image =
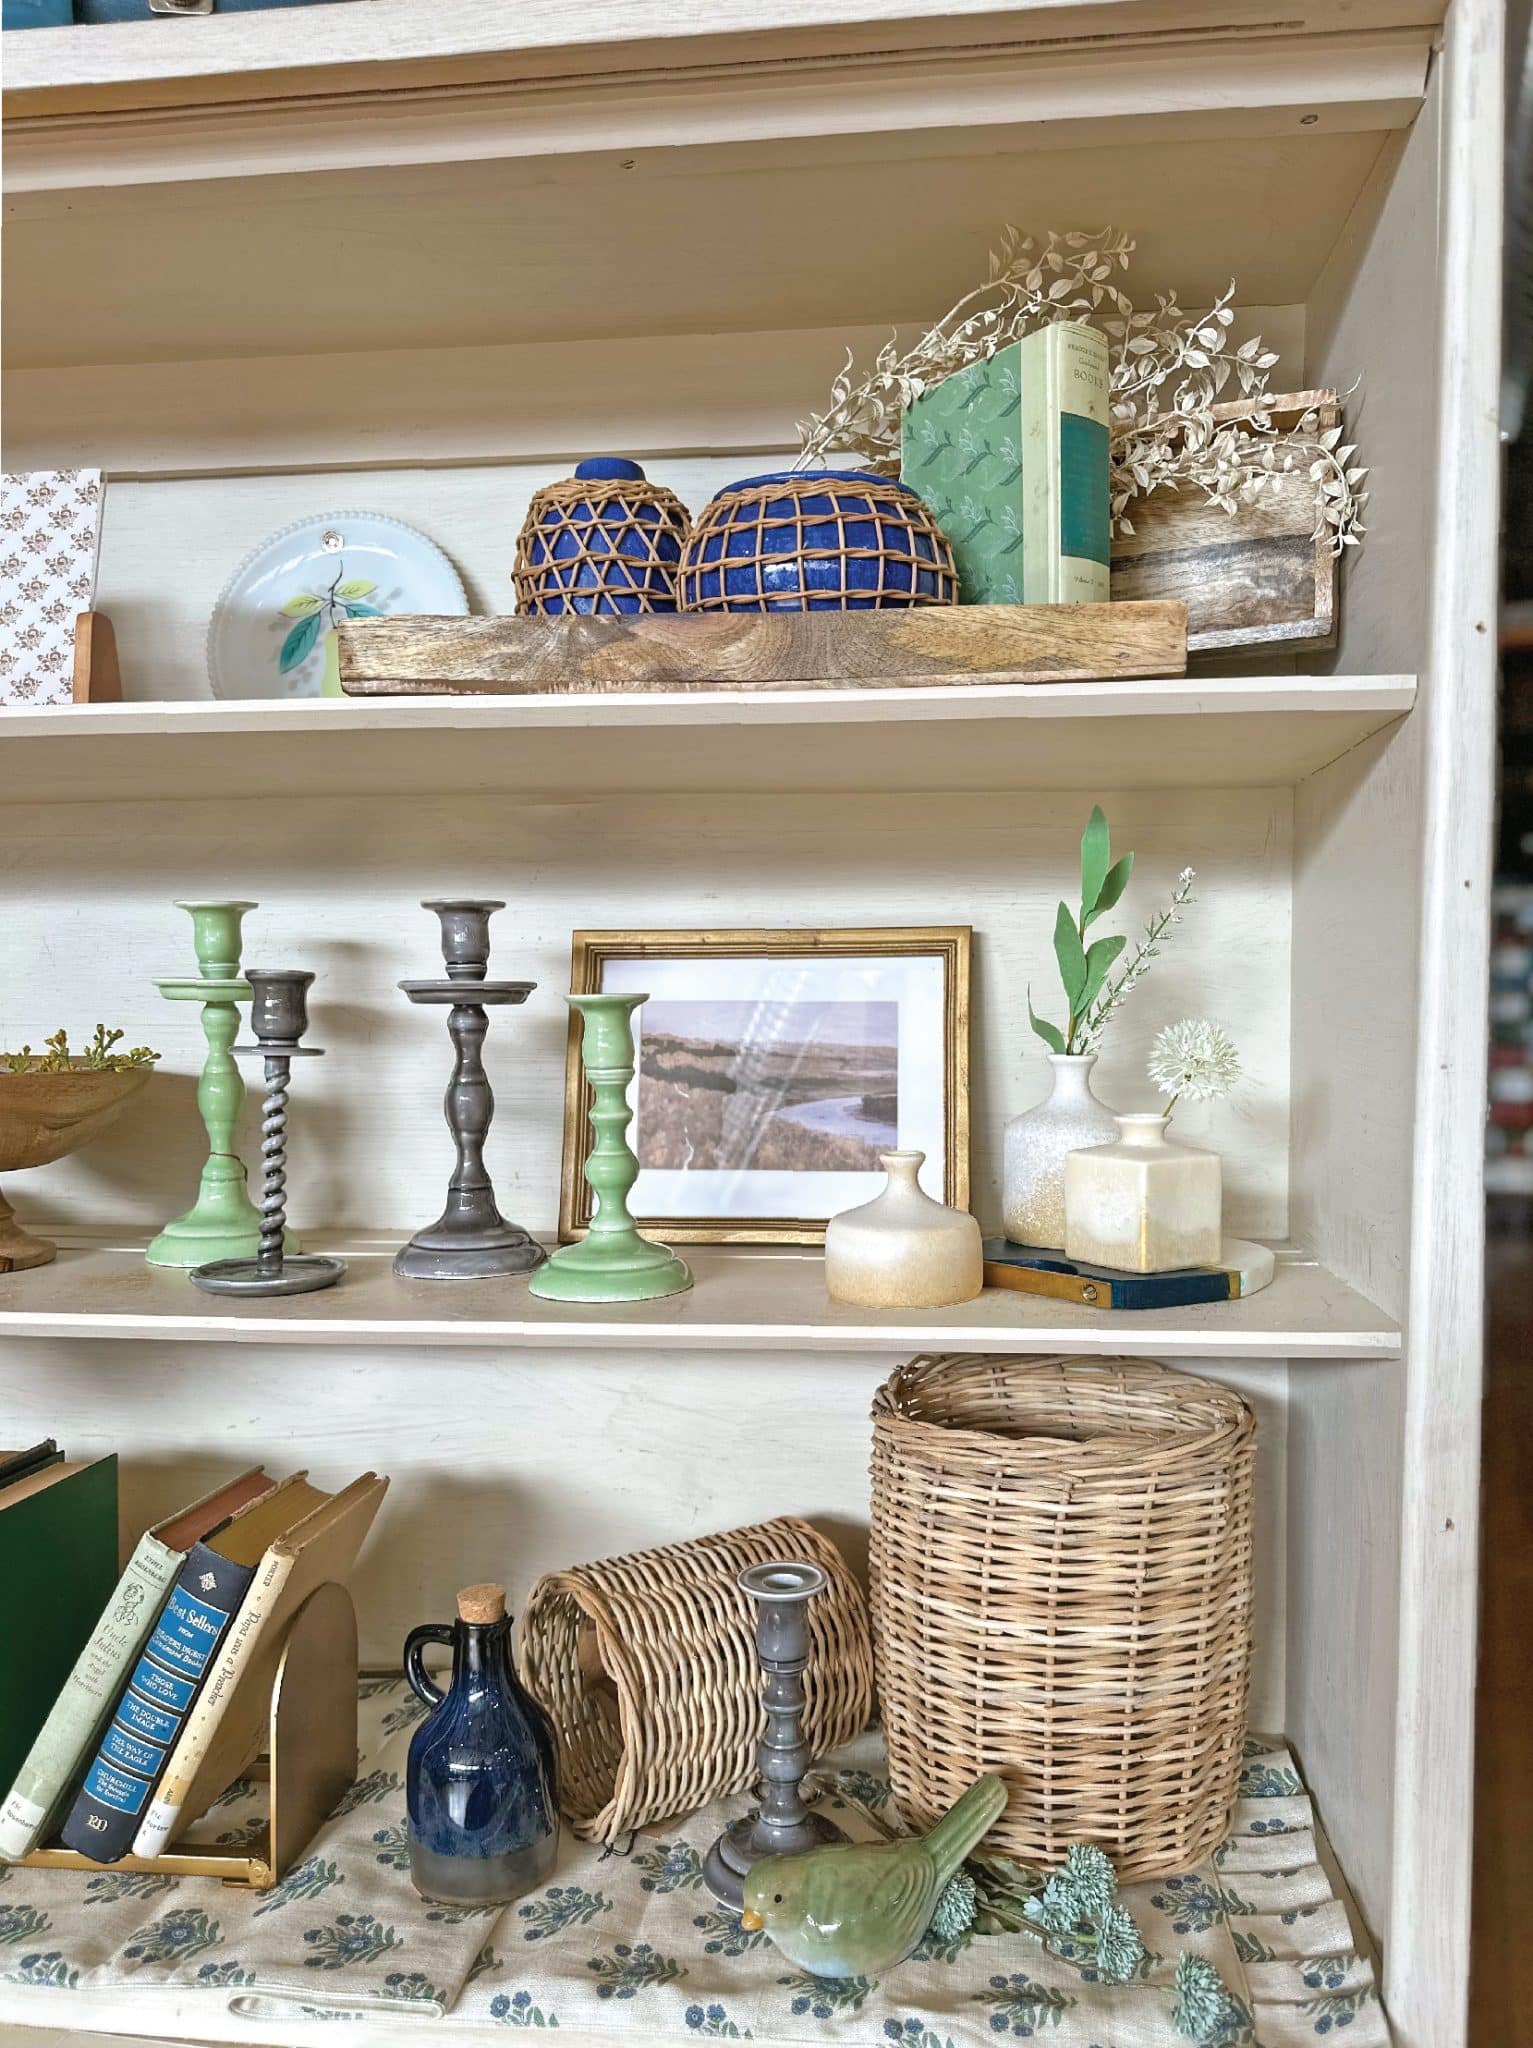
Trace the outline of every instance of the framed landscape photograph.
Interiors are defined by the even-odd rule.
[[[574,934],[571,989],[576,993],[644,993],[648,999],[635,1013],[636,1066],[629,1137],[641,1169],[629,1205],[645,1231],[678,1242],[821,1242],[829,1217],[872,1198],[885,1183],[878,1154],[896,1148],[926,1151],[921,1183],[936,1200],[968,1206],[968,1058],[970,935],[968,927],[894,927],[845,930],[663,930]],[[583,1168],[589,1144],[589,1092],[579,1058],[579,1019],[574,1018],[568,1056],[560,1230],[566,1240],[582,1235],[592,1208]]]

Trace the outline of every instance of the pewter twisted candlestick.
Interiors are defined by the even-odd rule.
[[[269,1275],[281,1270],[285,1221],[287,1099],[290,1087],[290,1061],[268,1054],[265,1061],[266,1094],[262,1106],[261,1145],[263,1180],[259,1206],[261,1215],[257,1263],[260,1269]]]
[[[431,899],[421,905],[439,916],[446,980],[402,981],[399,986],[413,1003],[451,1005],[447,1024],[457,1057],[444,1102],[444,1114],[458,1154],[444,1210],[438,1221],[420,1230],[395,1256],[394,1271],[404,1278],[469,1279],[523,1274],[542,1264],[547,1254],[528,1232],[500,1214],[483,1155],[495,1102],[481,1056],[488,1026],[486,1005],[522,1004],[537,984],[527,981],[487,981],[490,915],[504,904],[493,900]]]
[[[299,1044],[307,1025],[306,993],[315,976],[307,971],[249,969],[245,977],[252,989],[251,1025],[257,1043],[233,1048],[238,1053],[263,1055],[266,1091],[263,1103],[261,1147],[263,1170],[258,1251],[254,1259],[224,1259],[195,1268],[189,1276],[200,1289],[213,1293],[262,1297],[299,1294],[331,1286],[346,1273],[345,1261],[318,1255],[284,1256],[287,1100],[293,1058],[322,1056],[322,1049]]]
[[[834,1823],[808,1809],[801,1798],[801,1785],[813,1759],[803,1733],[802,1719],[805,1702],[802,1675],[808,1660],[806,1602],[826,1586],[824,1571],[808,1562],[776,1561],[747,1568],[737,1579],[738,1586],[757,1603],[756,1648],[766,1678],[762,1696],[768,1724],[756,1756],[761,1782],[759,1813],[736,1822],[715,1840],[704,1861],[704,1878],[717,1898],[738,1910],[743,1902],[743,1878],[760,1857],[794,1854],[846,1837]]]

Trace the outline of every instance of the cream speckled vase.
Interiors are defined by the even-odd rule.
[[[1221,1262],[1222,1167],[1218,1154],[1168,1141],[1166,1116],[1152,1112],[1118,1116],[1119,1137],[1114,1143],[1072,1153],[1065,1163],[1066,1253],[1071,1260],[1138,1273],[1154,1273]]]
[[[865,1307],[942,1307],[973,1299],[983,1287],[982,1237],[974,1217],[936,1202],[920,1188],[917,1177],[926,1154],[915,1149],[880,1153],[889,1184],[874,1200],[832,1218],[827,1225],[825,1251],[827,1289],[834,1301]]]
[[[1062,1249],[1065,1242],[1064,1160],[1075,1150],[1112,1143],[1118,1136],[1117,1118],[1091,1093],[1090,1078],[1096,1055],[1048,1055],[1054,1083],[1050,1096],[1037,1107],[1011,1120],[1005,1128],[1003,1155],[1003,1219],[1007,1237],[1020,1244]]]

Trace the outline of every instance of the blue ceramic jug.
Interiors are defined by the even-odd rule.
[[[544,1883],[554,1871],[558,1840],[557,1765],[552,1725],[543,1709],[517,1680],[511,1658],[511,1622],[500,1585],[477,1585],[460,1591],[455,1624],[417,1626],[406,1638],[403,1663],[412,1690],[433,1710],[411,1739],[407,1768],[408,1834],[412,1880],[420,1895],[437,1903],[487,1905],[511,1900]],[[444,1694],[424,1670],[423,1654],[427,1644],[450,1645],[453,1653],[451,1681]]]

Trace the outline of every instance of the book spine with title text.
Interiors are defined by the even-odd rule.
[[[1110,597],[1110,512],[1109,349],[1105,333],[1082,322],[1058,322],[1023,338],[1018,349],[1021,418],[1022,584],[1024,603],[1107,602]]]
[[[0,1811],[0,1860],[19,1860],[35,1846],[92,1744],[99,1739],[105,1718],[120,1693],[132,1662],[143,1647],[183,1556],[147,1532],[139,1541],[114,1592],[32,1746]]]
[[[117,1702],[105,1734],[61,1833],[64,1845],[100,1863],[117,1861],[130,1849],[144,1809],[164,1768],[165,1762],[252,1577],[253,1566],[231,1562],[200,1542],[188,1553],[148,1641]]]

